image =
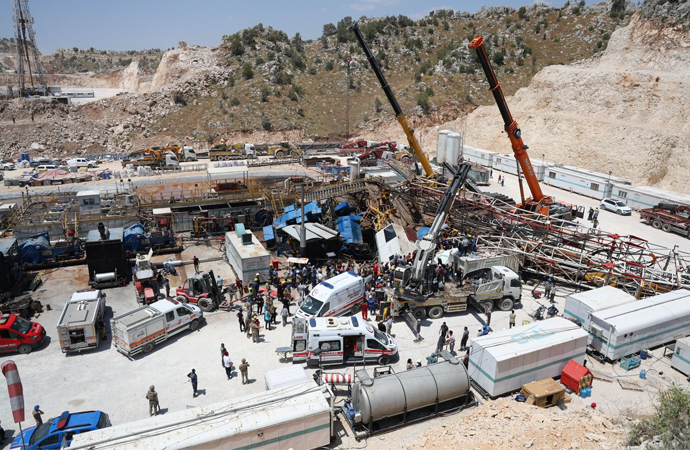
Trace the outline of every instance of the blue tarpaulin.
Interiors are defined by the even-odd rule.
[[[335,221],[339,232],[345,239],[345,243],[363,243],[363,241],[360,223],[362,215],[363,214],[351,215],[340,217]]]
[[[417,231],[417,238],[418,240],[422,238],[429,232],[430,228],[431,227],[420,227]]]
[[[344,216],[350,214],[356,210],[356,208],[352,205],[347,202],[343,202],[335,207],[334,211],[337,216]]]

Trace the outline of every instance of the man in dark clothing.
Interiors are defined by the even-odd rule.
[[[198,389],[197,391],[198,383],[198,378],[194,368],[192,371],[187,375],[190,380],[192,384],[193,390],[193,398],[195,398],[198,394]]]
[[[198,273],[199,271],[199,260],[195,255],[193,258],[193,262],[195,273]]]
[[[242,313],[241,311],[237,313],[238,321],[239,321],[240,329],[241,332],[245,332],[244,318]]]
[[[464,329],[461,340],[461,346],[460,350],[462,351],[466,349],[467,348],[467,344],[469,337],[469,332],[467,327],[464,327]]]

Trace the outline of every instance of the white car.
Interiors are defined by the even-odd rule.
[[[15,169],[15,165],[13,163],[4,161],[0,161],[0,166],[2,169],[3,170],[13,170]]]
[[[97,162],[92,160],[88,160],[85,158],[73,158],[66,161],[68,166],[85,167],[90,168],[94,168],[96,167],[98,163]]]
[[[600,208],[608,210],[620,215],[631,215],[633,210],[621,201],[608,198],[604,198],[600,204]]]

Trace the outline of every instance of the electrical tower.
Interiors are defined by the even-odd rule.
[[[13,19],[15,30],[15,37],[17,52],[17,67],[19,95],[22,96],[25,90],[25,75],[29,75],[30,86],[45,85],[42,65],[41,65],[35,39],[35,33],[32,26],[35,21],[30,14],[28,6],[28,0],[13,0]]]

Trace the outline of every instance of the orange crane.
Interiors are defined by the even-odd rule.
[[[558,202],[552,197],[544,195],[527,152],[528,146],[523,143],[521,132],[518,124],[513,118],[508,107],[500,85],[493,70],[484,46],[483,36],[476,36],[469,45],[470,49],[475,50],[489,84],[490,88],[503,119],[506,131],[510,140],[514,154],[530,190],[532,197],[525,200],[523,194],[522,203],[519,208],[549,216],[566,219],[577,217],[584,218],[584,208],[578,208],[574,205]]]
[[[416,137],[407,120],[406,116],[399,105],[373,54],[365,41],[357,22],[356,22],[348,28],[354,32],[358,41],[379,81],[384,92],[395,113],[396,118],[402,127],[410,145],[423,167],[427,177],[434,177],[435,175],[431,166]]]

